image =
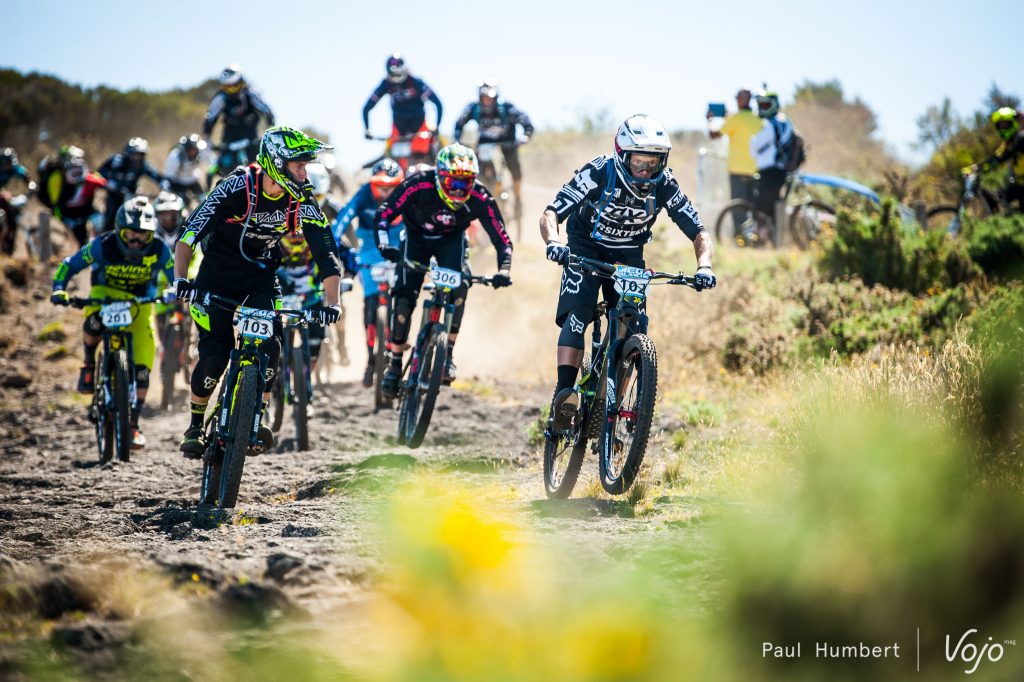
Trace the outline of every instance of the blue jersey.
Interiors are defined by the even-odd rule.
[[[370,266],[385,260],[380,254],[374,237],[375,229],[375,215],[379,205],[373,197],[370,185],[365,183],[341,210],[333,226],[336,241],[340,244],[342,236],[354,219],[359,219],[356,233],[359,243],[356,258],[360,278],[365,294],[369,295],[377,290],[370,274]],[[402,239],[404,228],[400,221],[389,228],[389,243],[398,244]]]
[[[53,290],[64,290],[72,277],[81,271],[91,267],[91,283],[95,286],[103,286],[126,292],[139,297],[153,296],[156,292],[157,277],[161,272],[169,281],[173,281],[173,259],[168,248],[163,241],[154,238],[141,253],[133,254],[123,248],[115,231],[109,231],[92,240],[73,255],[64,259],[58,267],[53,280]]]
[[[0,172],[0,189],[3,189],[7,185],[9,181],[15,177],[20,177],[27,187],[31,181],[24,166],[20,165],[14,165],[10,170]]]

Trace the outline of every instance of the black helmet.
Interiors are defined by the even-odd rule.
[[[10,147],[6,147],[0,150],[0,165],[7,167],[12,168],[18,165],[18,158],[15,150]]]
[[[115,224],[118,229],[125,229],[143,232],[156,232],[156,220],[154,208],[146,196],[134,196],[125,201],[123,205],[118,209],[115,219]]]
[[[387,81],[394,83],[401,83],[408,77],[408,68],[405,63],[404,59],[400,54],[396,52],[389,57],[386,62]]]

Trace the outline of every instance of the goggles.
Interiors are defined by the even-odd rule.
[[[441,186],[446,195],[453,200],[467,200],[475,183],[475,176],[467,176],[459,177],[447,175],[440,177]]]
[[[155,233],[152,231],[145,231],[135,230],[128,228],[120,228],[119,235],[122,241],[126,243],[136,243],[144,245],[148,244],[154,239]]]
[[[1010,130],[1013,126],[1014,122],[1009,120],[1001,120],[994,125],[997,130]]]
[[[222,85],[221,88],[225,93],[232,94],[236,94],[240,92],[244,85],[244,81],[240,81],[236,83],[231,85]]]
[[[660,155],[640,154],[631,154],[629,158],[629,168],[631,173],[635,174],[646,171],[655,174],[660,170],[663,164],[663,160]]]

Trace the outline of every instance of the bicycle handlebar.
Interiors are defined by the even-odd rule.
[[[81,297],[68,297],[68,305],[79,309],[91,305],[103,305],[120,302],[127,302],[141,305],[160,301],[159,297],[137,297],[125,299],[120,299],[108,297],[101,298]]]
[[[207,301],[214,306],[227,311],[234,312],[237,307],[245,307],[246,303],[236,301],[232,299],[208,292],[197,292],[195,300],[200,301],[205,304]],[[267,310],[277,315],[281,315],[291,317],[299,320],[301,325],[318,324],[311,317],[311,311],[305,310],[283,309]]]
[[[493,276],[482,276],[469,274],[463,271],[462,276],[471,283],[480,284],[487,286],[493,286]],[[430,273],[430,266],[405,258],[402,263],[405,266],[416,271],[426,273]]]
[[[595,275],[612,279],[616,269],[615,265],[600,260],[569,254],[569,265],[574,265]],[[694,277],[685,275],[681,272],[673,273],[648,270],[651,280],[665,280],[665,284],[687,286],[697,291],[703,290],[698,286]]]

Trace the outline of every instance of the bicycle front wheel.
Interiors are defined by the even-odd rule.
[[[161,388],[161,410],[168,410],[173,400],[174,381],[177,371],[179,346],[177,340],[177,334],[175,330],[175,324],[168,319],[161,341],[162,347],[160,368]]]
[[[610,494],[621,494],[631,486],[640,469],[647,446],[657,391],[657,357],[653,341],[645,335],[637,334],[626,340],[617,369],[616,397],[610,408],[605,406],[605,420],[601,436],[599,452],[599,469],[602,486]]]
[[[806,249],[818,240],[825,230],[834,229],[836,217],[836,211],[832,206],[817,200],[810,200],[795,207],[789,219],[789,226],[790,234],[795,244],[802,249]]]
[[[94,373],[95,385],[92,404],[93,416],[95,420],[96,437],[99,454],[99,461],[101,465],[112,460],[114,449],[114,420],[112,414],[106,409],[105,400],[105,380]],[[98,360],[96,372],[104,371],[106,365],[105,357]]]
[[[375,328],[375,339],[373,356],[374,368],[374,409],[375,413],[390,402],[384,399],[382,388],[382,380],[388,363],[386,351],[386,346],[388,325],[386,305],[378,304],[376,309]]]
[[[431,344],[425,349],[425,357],[432,357],[432,362],[422,363],[417,383],[417,390],[423,397],[418,401],[419,407],[418,415],[408,423],[408,427],[413,427],[407,443],[410,448],[416,448],[420,446],[429,427],[434,407],[440,388],[447,359],[447,340],[448,336],[446,332],[439,332],[433,335]]]
[[[307,406],[309,397],[309,390],[307,379],[306,368],[302,352],[298,349],[293,349],[292,355],[292,366],[291,370],[293,382],[293,417],[296,433],[296,444],[299,451],[309,450],[309,439]]]
[[[116,454],[119,461],[128,462],[130,458],[130,450],[132,442],[132,434],[130,420],[130,387],[129,366],[127,352],[123,350],[119,350],[114,353],[113,360],[113,390],[114,408],[113,419],[115,436],[114,440]]]
[[[259,369],[257,365],[250,364],[241,368],[238,376],[233,398],[230,389],[224,398],[231,401],[228,423],[229,432],[225,443],[223,465],[220,489],[220,508],[231,508],[235,506],[247,452],[250,446],[250,438],[260,396],[258,392],[259,380]]]

